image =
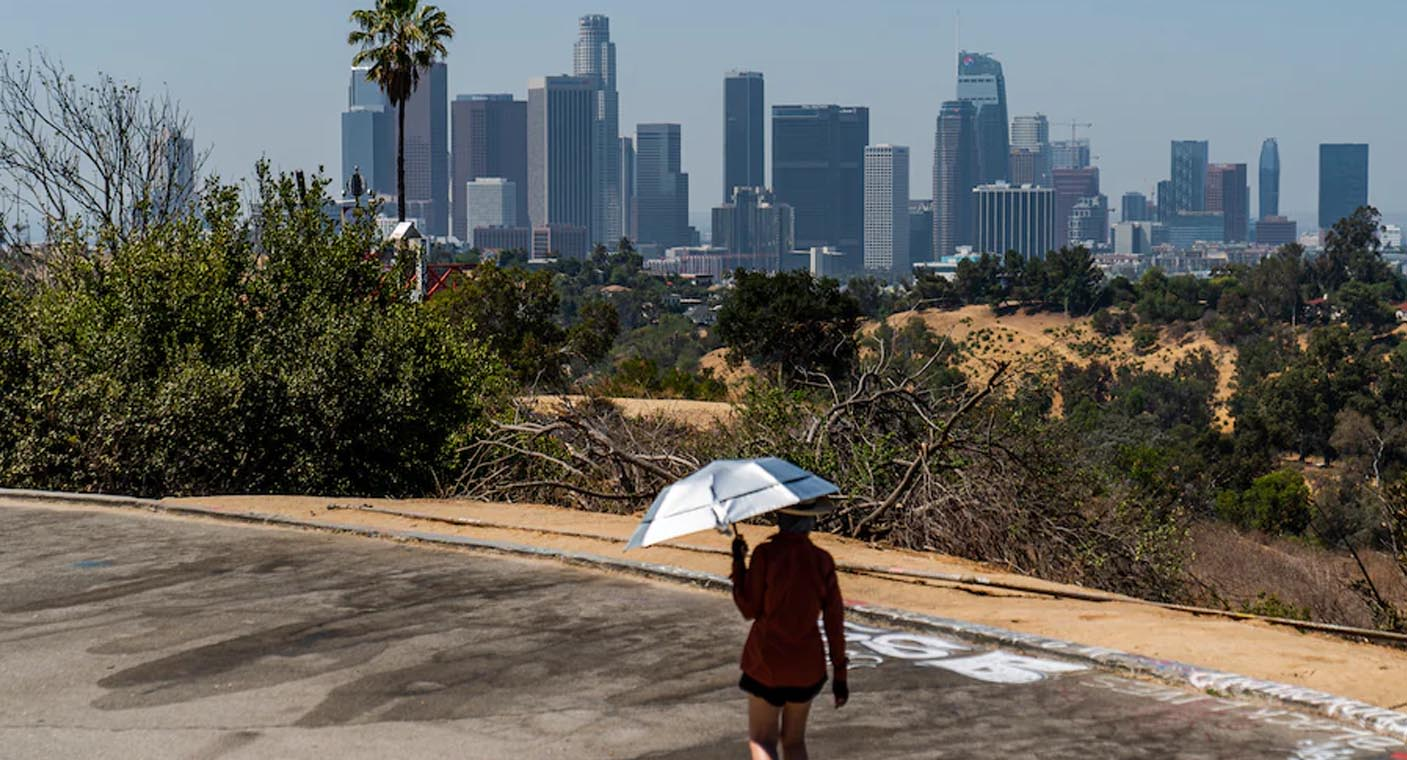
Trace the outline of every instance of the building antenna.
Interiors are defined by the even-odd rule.
[[[960,62],[961,50],[960,38],[961,18],[960,8],[955,10],[954,43],[953,60],[956,66],[959,60]]]

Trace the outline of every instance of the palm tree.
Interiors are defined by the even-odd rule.
[[[421,5],[418,0],[375,0],[375,9],[353,11],[350,20],[357,28],[348,35],[348,44],[359,48],[352,60],[354,66],[371,66],[366,78],[378,84],[397,111],[397,195],[398,221],[405,221],[405,197],[404,131],[406,103],[418,85],[421,72],[427,69],[438,59],[447,56],[446,42],[455,35],[444,11],[433,5]]]

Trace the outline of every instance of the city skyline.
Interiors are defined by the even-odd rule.
[[[736,7],[758,22],[740,30],[724,24],[725,12],[686,28],[681,10],[613,1],[588,7],[549,0],[530,10],[445,8],[464,33],[449,46],[449,95],[502,91],[523,99],[529,78],[571,71],[577,19],[588,12],[608,15],[624,64],[619,74],[622,124],[667,120],[685,125],[685,168],[701,187],[722,187],[722,119],[717,115],[726,71],[741,68],[764,72],[769,103],[851,103],[872,109],[872,141],[907,144],[920,159],[932,155],[932,118],[941,102],[955,97],[954,11],[962,10],[962,47],[991,53],[1003,63],[1010,117],[1047,113],[1053,140],[1068,139],[1070,119],[1095,124],[1079,134],[1090,139],[1108,193],[1151,192],[1166,171],[1166,145],[1173,139],[1208,140],[1210,162],[1255,164],[1263,139],[1278,137],[1282,166],[1281,214],[1314,224],[1319,143],[1371,143],[1371,200],[1391,216],[1407,209],[1407,182],[1389,169],[1407,159],[1407,147],[1393,144],[1401,109],[1384,96],[1407,53],[1357,44],[1381,27],[1407,21],[1407,9],[1381,2],[1340,15],[1304,2],[1247,2],[1228,8],[1203,1],[1125,11],[1082,1],[1053,6],[1034,2],[926,3],[895,1],[883,13],[831,3],[791,39],[778,40],[773,30],[796,10],[790,3],[764,8],[721,1],[720,10]],[[283,23],[269,26],[257,0],[232,8],[172,8],[152,0],[138,0],[122,9],[82,8],[91,22],[76,30],[64,22],[71,3],[28,4],[12,12],[0,34],[0,48],[17,52],[37,44],[57,54],[80,76],[99,69],[155,87],[167,86],[193,112],[196,144],[214,147],[208,169],[227,178],[245,177],[261,155],[282,169],[324,167],[336,181],[340,162],[337,115],[345,108],[346,16],[359,3],[322,0],[279,8]],[[232,41],[256,33],[268,45],[292,50],[294,78],[286,61],[251,61]],[[836,56],[837,45],[855,38],[884,40],[863,56]],[[229,30],[223,35],[177,35],[172,24],[195,22]],[[1102,30],[1082,46],[1063,33],[1082,23]],[[925,187],[932,168],[919,159],[911,166],[911,185]],[[717,194],[710,192],[692,196],[693,214],[705,213]],[[1183,65],[1165,68],[1157,62],[1176,51]],[[1254,88],[1227,72],[1253,72]],[[727,26],[729,44],[719,46],[714,33]],[[923,72],[897,84],[898,70]]]

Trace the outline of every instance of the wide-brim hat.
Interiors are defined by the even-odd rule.
[[[824,497],[777,510],[781,513],[801,517],[819,517],[834,511],[838,506],[828,498]]]

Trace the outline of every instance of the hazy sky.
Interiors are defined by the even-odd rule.
[[[1321,142],[1370,142],[1370,200],[1393,217],[1407,211],[1407,180],[1399,170],[1407,156],[1403,138],[1406,4],[1398,0],[1117,0],[986,0],[980,3],[939,0],[713,0],[709,2],[599,0],[589,5],[552,0],[443,3],[458,32],[448,58],[451,93],[510,92],[524,98],[529,77],[569,71],[578,15],[609,14],[618,54],[622,133],[631,133],[638,122],[682,122],[693,211],[707,210],[721,195],[722,76],[730,68],[764,71],[768,103],[837,103],[871,108],[871,141],[910,145],[913,157],[912,196],[930,197],[934,119],[941,101],[955,96],[955,17],[960,10],[962,46],[994,54],[1005,66],[1011,116],[1043,112],[1054,122],[1087,121],[1105,192],[1115,203],[1125,190],[1148,191],[1168,173],[1170,139],[1208,139],[1212,162],[1246,162],[1251,176],[1253,214],[1259,145],[1266,136],[1279,137],[1282,162],[1282,209],[1310,227],[1317,207],[1317,145]],[[346,103],[348,13],[371,0],[124,0],[48,0],[10,4],[0,15],[0,48],[12,52],[39,45],[57,55],[81,78],[100,70],[173,91],[193,114],[198,142],[213,147],[211,166],[227,178],[245,177],[262,154],[284,169],[324,166],[340,181],[339,113]],[[1052,138],[1069,137],[1069,129],[1052,125]]]

